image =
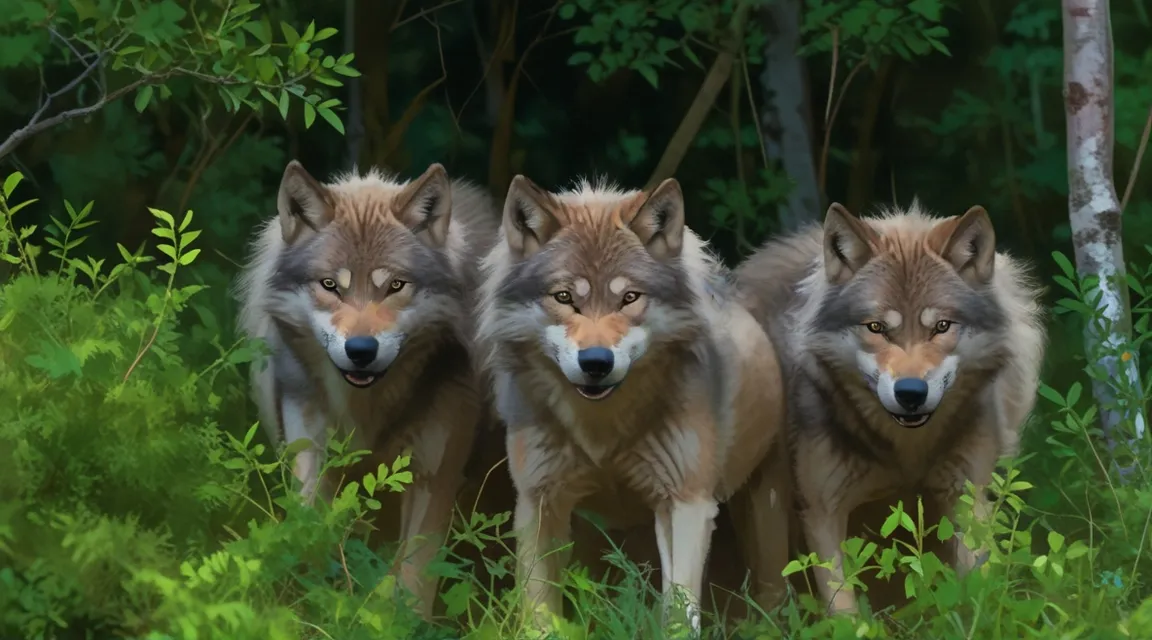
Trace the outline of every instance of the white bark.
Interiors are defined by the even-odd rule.
[[[1117,444],[1117,427],[1126,421],[1132,424],[1137,437],[1143,437],[1145,422],[1139,370],[1129,336],[1130,319],[1123,256],[1120,207],[1113,181],[1113,65],[1108,0],[1063,0],[1065,71],[1064,93],[1066,112],[1068,147],[1069,205],[1077,271],[1081,277],[1098,276],[1100,281],[1096,318],[1089,321],[1085,335],[1086,354],[1109,373],[1107,382],[1094,381],[1093,391],[1100,410],[1102,425],[1110,449]],[[1134,394],[1138,402],[1126,402],[1121,396]]]
[[[816,175],[810,109],[804,62],[796,53],[800,45],[800,0],[775,0],[762,9],[763,23],[768,37],[765,47],[765,67],[760,77],[764,95],[761,117],[763,136],[768,158],[778,163],[795,183],[787,201],[779,210],[779,220],[783,230],[794,230],[808,222],[818,221],[823,213]]]

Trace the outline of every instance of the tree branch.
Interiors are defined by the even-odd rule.
[[[729,26],[730,42],[717,56],[688,110],[667,146],[647,184],[646,189],[654,188],[663,180],[674,175],[713,106],[720,92],[731,76],[737,53],[743,46],[742,30],[749,10],[749,3],[741,2],[734,12]]]

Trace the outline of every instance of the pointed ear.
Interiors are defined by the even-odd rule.
[[[973,206],[960,217],[943,221],[934,228],[929,238],[929,245],[954,267],[962,278],[970,284],[984,284],[991,281],[994,271],[995,249],[995,235],[989,215],[983,207]]]
[[[670,178],[665,180],[651,192],[634,216],[628,223],[631,230],[636,234],[652,256],[658,260],[667,260],[679,256],[683,243],[685,220],[684,202],[681,187],[676,179]]]
[[[555,204],[551,195],[523,175],[516,175],[511,182],[505,201],[503,213],[503,227],[506,239],[513,255],[520,260],[537,253],[559,229],[561,225],[555,214]]]
[[[286,243],[291,244],[297,240],[305,230],[318,231],[332,221],[334,214],[331,195],[326,187],[310,175],[298,161],[292,160],[286,167],[278,193],[277,204],[283,238]]]
[[[433,163],[422,175],[406,185],[393,201],[392,207],[394,215],[418,236],[427,231],[426,239],[434,246],[442,246],[447,238],[452,210],[451,184],[445,169],[440,163]]]
[[[848,280],[873,257],[878,248],[879,234],[870,226],[853,215],[844,207],[838,203],[832,203],[827,212],[823,227],[824,231],[824,265],[828,281],[833,284],[840,284]]]

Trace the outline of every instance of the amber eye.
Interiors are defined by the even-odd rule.
[[[865,325],[870,332],[878,334],[884,333],[885,327],[883,323],[879,322],[870,322]]]
[[[946,333],[950,328],[953,322],[945,320],[941,320],[936,323],[934,329],[934,334],[939,334]]]
[[[572,298],[571,294],[567,291],[560,291],[553,294],[553,298],[558,302],[562,304],[572,304]]]
[[[333,279],[329,278],[325,278],[320,281],[321,286],[325,289],[333,292],[337,291],[338,285]]]
[[[640,297],[640,293],[630,291],[625,293],[623,297],[623,301],[624,305],[632,304],[637,301]]]
[[[390,284],[390,290],[393,292],[397,292],[403,289],[407,282],[399,279],[393,279]]]

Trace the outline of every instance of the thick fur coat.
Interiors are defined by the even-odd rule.
[[[506,424],[509,466],[517,495],[515,518],[520,579],[527,605],[560,613],[559,583],[566,555],[551,552],[570,540],[570,517],[577,504],[592,502],[611,523],[623,525],[654,512],[664,592],[679,584],[698,603],[716,508],[742,486],[771,451],[784,418],[780,374],[772,344],[751,315],[736,302],[726,270],[709,254],[703,241],[684,225],[684,203],[678,182],[670,179],[648,193],[585,183],[570,191],[550,194],[519,175],[511,185],[504,208],[503,236],[485,259],[477,338],[491,375],[497,412]],[[762,566],[757,575],[778,577],[787,554],[786,534],[774,528],[783,521],[782,464],[758,486],[744,540]]]
[[[1034,404],[1045,343],[1039,291],[1019,261],[996,251],[993,227],[985,210],[975,206],[962,216],[939,218],[926,215],[915,202],[909,210],[891,210],[876,218],[858,219],[837,203],[830,207],[824,224],[767,243],[737,270],[738,286],[746,305],[769,332],[778,348],[788,388],[789,441],[802,528],[809,548],[823,558],[835,558],[834,571],[817,570],[819,591],[834,611],[855,610],[855,595],[841,584],[840,544],[847,536],[849,514],[866,502],[891,499],[898,492],[913,490],[927,494],[951,513],[968,479],[981,488],[989,482],[998,457],[1016,452],[1021,430]],[[966,572],[976,563],[975,553],[963,544],[959,531],[951,544],[957,569]],[[987,517],[987,507],[982,490],[977,494],[976,517]]]
[[[409,449],[414,482],[402,495],[400,535],[413,545],[402,567],[403,580],[420,598],[423,613],[429,614],[437,583],[418,575],[445,534],[477,426],[485,415],[484,391],[474,368],[472,311],[479,282],[478,259],[493,246],[499,226],[499,212],[484,192],[463,182],[451,182],[442,166],[435,164],[416,180],[402,181],[373,170],[364,175],[345,175],[330,184],[319,183],[295,160],[285,170],[278,198],[278,214],[258,230],[251,260],[236,286],[241,305],[240,326],[248,336],[265,340],[272,350],[266,366],[253,366],[251,382],[261,419],[274,442],[306,440],[310,445],[295,455],[294,472],[309,500],[320,486],[327,427],[353,430],[354,442],[387,462]]]

